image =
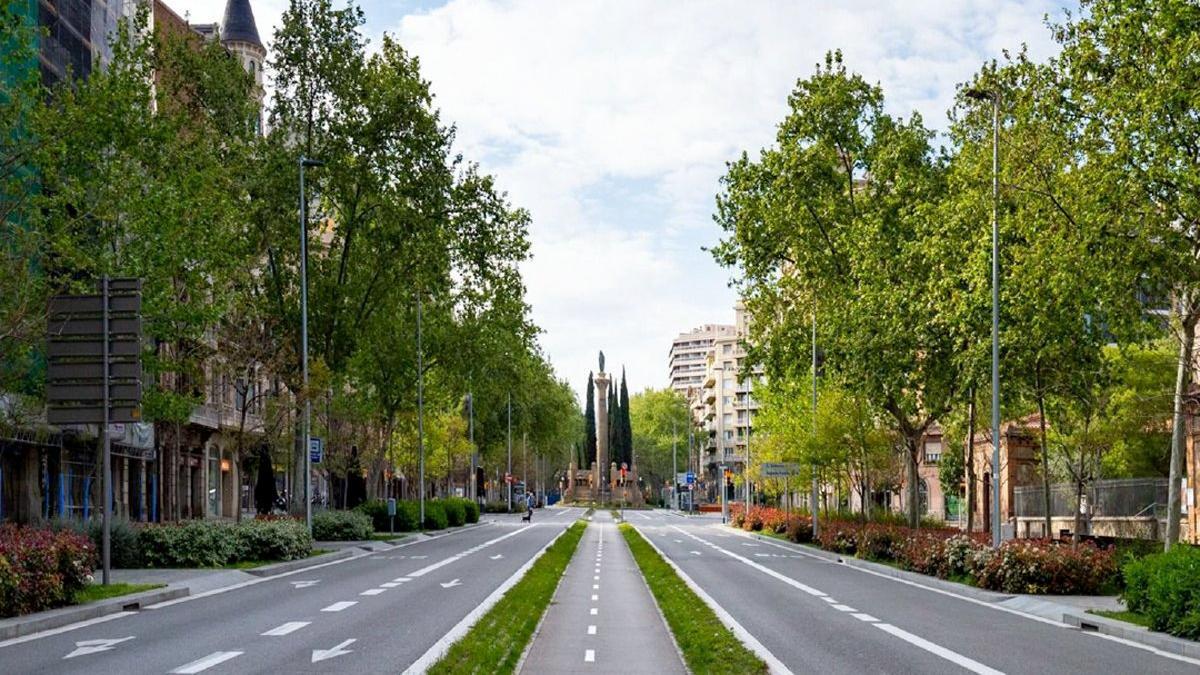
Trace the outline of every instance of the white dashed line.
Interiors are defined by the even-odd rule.
[[[869,614],[863,613],[855,613],[851,615],[855,618],[865,622],[874,623],[880,620],[876,618]]]
[[[381,588],[394,588],[400,586],[402,582],[388,582],[381,584]]]
[[[856,609],[846,605],[842,604],[834,604],[830,606],[839,611],[848,612],[856,612]]]
[[[596,594],[592,594],[591,599],[593,601],[598,601],[598,595]]]
[[[310,624],[310,622],[302,621],[295,621],[285,623],[275,628],[260,634],[263,636],[285,636]]]
[[[597,627],[594,625],[589,625],[587,630],[587,634],[590,635],[596,635],[597,633]]]
[[[975,673],[983,675],[1003,675],[1003,673],[955,652],[887,623],[874,623],[873,625],[913,645],[937,655]]]
[[[594,607],[590,609],[590,615],[594,615],[592,616],[598,615],[598,608]]]
[[[585,650],[584,661],[587,662],[595,662],[595,651],[590,649]]]
[[[332,604],[322,609],[321,612],[340,612],[358,603],[355,601],[341,601]]]
[[[171,674],[186,675],[192,675],[200,672],[241,655],[244,652],[236,651],[219,651],[170,671]]]
[[[382,588],[375,588],[366,590],[360,593],[361,596],[373,596],[378,595],[383,593],[388,589]]]

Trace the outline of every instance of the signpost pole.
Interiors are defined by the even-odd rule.
[[[111,544],[111,526],[113,502],[111,467],[111,441],[109,432],[110,404],[109,382],[110,378],[109,289],[109,278],[105,274],[102,279],[102,331],[103,352],[102,356],[103,418],[100,431],[102,450],[102,489],[104,496],[102,531],[102,583],[107,586],[110,582]]]

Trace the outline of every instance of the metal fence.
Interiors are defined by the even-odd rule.
[[[1168,478],[1136,478],[1097,481],[1084,487],[1081,511],[1093,517],[1162,517],[1165,513],[1169,482]],[[1041,486],[1014,487],[1016,517],[1043,517],[1045,513],[1044,491]],[[1073,517],[1076,512],[1076,486],[1072,484],[1055,484],[1050,486],[1051,517]]]

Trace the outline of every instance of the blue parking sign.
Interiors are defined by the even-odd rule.
[[[310,462],[314,464],[318,464],[322,462],[323,454],[323,443],[321,438],[315,437],[310,437],[309,446]]]

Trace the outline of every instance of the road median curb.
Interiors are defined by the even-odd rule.
[[[168,587],[100,600],[82,605],[71,606],[54,609],[23,616],[14,617],[0,620],[0,641],[20,637],[126,611],[137,611],[149,605],[176,599],[189,595],[189,588],[181,586],[168,586]]]

